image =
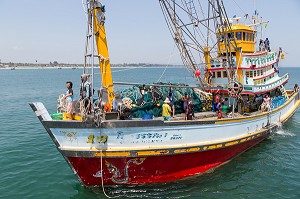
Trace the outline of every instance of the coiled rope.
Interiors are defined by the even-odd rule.
[[[91,103],[92,102],[88,99],[86,98],[80,101],[80,114],[83,120],[83,121],[87,121],[89,110]],[[87,106],[85,106],[85,102],[88,102]]]
[[[133,102],[130,98],[126,97],[122,99],[123,105],[128,109],[132,109],[132,102]]]
[[[67,110],[67,106],[66,101],[64,97],[65,97],[65,94],[60,94],[58,98],[57,111],[60,112],[65,112]]]

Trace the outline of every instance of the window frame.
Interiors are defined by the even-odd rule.
[[[236,35],[235,39],[236,37],[236,40],[242,40],[242,32],[236,32],[235,36]]]

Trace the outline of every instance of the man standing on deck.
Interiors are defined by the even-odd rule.
[[[189,99],[189,97],[187,93],[186,92],[182,98],[183,104],[183,111],[185,112],[188,107]]]
[[[174,89],[173,91],[172,87],[170,87],[170,91],[167,97],[169,100],[170,101],[169,104],[172,109],[172,116],[174,119],[175,115],[175,107],[174,102],[175,104],[174,100],[175,102],[174,95]]]
[[[69,115],[70,120],[73,120],[74,106],[73,102],[74,100],[73,88],[72,90],[73,83],[71,81],[67,81],[69,82],[66,82],[67,91],[65,96],[64,99],[66,99],[67,109],[66,111]]]
[[[264,40],[265,48],[268,52],[272,51],[270,49],[270,42],[267,37],[265,41]]]
[[[90,83],[86,80],[88,80],[88,74],[84,74],[80,76],[82,77],[81,78],[80,93],[81,99],[84,103],[84,105],[86,109],[86,110],[90,111],[90,106],[91,104],[90,99],[92,94],[91,92],[91,88]]]
[[[171,115],[171,111],[172,113],[171,109],[170,104],[169,106],[170,101],[168,97],[165,99],[163,106],[162,104],[162,115],[164,119],[164,121],[170,121]]]

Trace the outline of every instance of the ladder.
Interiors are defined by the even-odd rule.
[[[283,85],[282,86],[281,84],[279,88],[282,94],[282,96],[283,96],[287,99],[289,99],[289,96]]]
[[[193,24],[196,25],[198,24],[198,15],[196,10],[195,5],[193,0],[186,0],[184,1],[190,16],[190,18]]]

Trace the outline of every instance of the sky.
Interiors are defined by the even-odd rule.
[[[26,62],[33,63],[37,60],[40,63],[47,63],[57,61],[60,63],[83,63],[84,57],[84,49],[86,30],[86,19],[81,0],[0,0],[0,58],[2,62]],[[106,5],[106,28],[111,62],[115,64],[122,63],[144,63],[181,64],[180,57],[165,23],[158,0],[103,0],[102,3]],[[300,27],[299,23],[300,17],[300,0],[223,0],[229,17],[236,15],[242,17],[247,13],[251,16],[256,8],[265,21],[270,21],[265,32],[265,37],[269,38],[273,50],[277,49],[281,46],[286,54],[286,59],[280,64],[284,66],[300,66],[297,62],[299,55],[299,49]]]

